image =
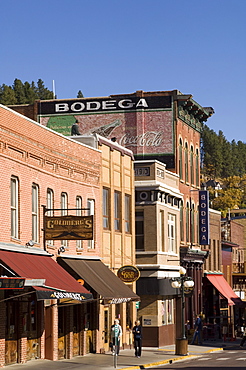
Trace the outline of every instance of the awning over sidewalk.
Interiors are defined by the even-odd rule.
[[[223,297],[227,299],[228,303],[228,305],[234,305],[241,302],[241,300],[236,294],[225,279],[222,274],[209,274],[210,273],[206,274],[206,276],[208,279],[219,292]]]
[[[43,287],[33,286],[36,291],[37,297],[38,300],[47,299],[60,299],[67,298],[82,301],[92,299],[92,294],[80,284],[66,271],[56,262],[51,257],[49,254],[45,255],[33,254],[28,253],[12,252],[4,250],[0,250],[0,262],[13,271],[18,276],[29,279],[45,279],[45,284]]]
[[[58,257],[57,261],[61,266],[74,276],[74,272],[76,273],[77,277],[81,278],[99,294],[101,298],[114,304],[126,302],[132,300],[136,301],[140,301],[139,295],[137,295],[126,285],[105,265],[98,259],[88,259],[74,258],[70,257]]]

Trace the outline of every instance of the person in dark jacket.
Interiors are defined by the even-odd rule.
[[[202,321],[199,315],[197,315],[194,328],[195,329],[192,341],[190,344],[194,344],[196,340],[197,337],[198,339],[198,344],[200,345],[202,344],[201,337],[202,325]]]
[[[134,341],[135,357],[141,358],[142,342],[142,325],[141,327],[140,322],[139,320],[135,322],[135,326],[133,328],[132,332],[134,337]]]
[[[73,124],[71,128],[71,136],[81,135],[79,131],[79,127],[77,119],[74,124],[73,122]]]

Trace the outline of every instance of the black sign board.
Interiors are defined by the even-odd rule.
[[[127,96],[116,97],[94,98],[86,99],[84,98],[78,99],[43,101],[38,104],[38,115],[68,114],[83,113],[103,112],[112,111],[123,111],[141,110],[160,109],[164,109],[171,108],[171,103],[172,101],[171,96],[156,96],[134,97],[126,95]]]
[[[9,277],[1,277],[0,280],[0,290],[11,289],[24,289],[25,279],[23,278],[19,278],[13,277],[15,278]]]
[[[199,192],[199,244],[202,245],[209,245],[209,194],[207,190],[202,190],[200,191]]]

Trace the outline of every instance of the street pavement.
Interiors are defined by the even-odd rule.
[[[119,356],[117,356],[117,365],[114,361],[114,357],[111,353],[101,354],[88,354],[84,356],[77,356],[69,360],[62,360],[56,361],[42,360],[38,359],[29,361],[25,364],[16,364],[7,366],[12,370],[28,370],[67,369],[76,370],[80,369],[87,370],[98,370],[96,369],[111,370],[115,369],[122,370],[126,370],[145,369],[164,364],[170,364],[174,362],[193,358],[217,351],[221,351],[229,349],[238,349],[239,351],[240,340],[239,338],[235,341],[205,341],[202,346],[194,345],[188,345],[188,354],[184,356],[175,355],[175,345],[171,345],[159,348],[143,348],[141,358],[136,358],[134,355],[134,349],[121,350]]]

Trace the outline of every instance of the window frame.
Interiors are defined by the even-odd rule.
[[[87,212],[88,216],[93,215],[91,216],[95,216],[95,199],[90,198],[92,199],[87,199],[87,206],[88,210]],[[88,240],[88,244],[87,248],[90,249],[95,249],[95,243],[94,239],[95,231],[95,226],[93,229],[94,235],[93,233],[93,238],[92,240]],[[93,220],[94,226],[95,224],[95,220]]]
[[[103,229],[110,229],[110,189],[104,187],[103,190],[103,207],[102,211],[103,215]]]
[[[131,196],[129,194],[125,194],[125,232],[127,233],[131,233]]]
[[[11,236],[12,238],[19,239],[19,181],[18,177],[14,176],[11,176],[10,189],[11,194],[10,198],[11,214]],[[14,184],[14,188],[13,190],[13,186]]]
[[[122,231],[121,230],[121,193],[118,191],[114,191],[114,230],[118,232]]]
[[[82,216],[82,204],[83,206],[82,197],[79,195],[77,195],[76,198],[76,216]],[[83,245],[82,240],[76,240],[76,248],[81,250],[82,248],[83,250]]]
[[[145,250],[145,246],[144,225],[144,211],[142,210],[136,210],[135,213],[135,245],[136,251],[143,251]],[[138,233],[138,230],[141,229],[142,233]],[[139,223],[140,227],[137,226],[137,223]],[[141,246],[141,248],[138,247]]]
[[[168,236],[167,234],[168,240],[168,253],[172,253],[177,254],[177,242],[176,238],[177,232],[176,227],[177,229],[176,219],[176,215],[171,213],[168,213]]]
[[[36,243],[40,242],[39,241],[39,187],[36,183],[32,183],[32,241]]]
[[[68,215],[68,194],[66,192],[62,192],[61,194],[60,203],[61,212],[61,216],[65,216]],[[65,248],[68,248],[68,240],[61,240],[61,246]]]

